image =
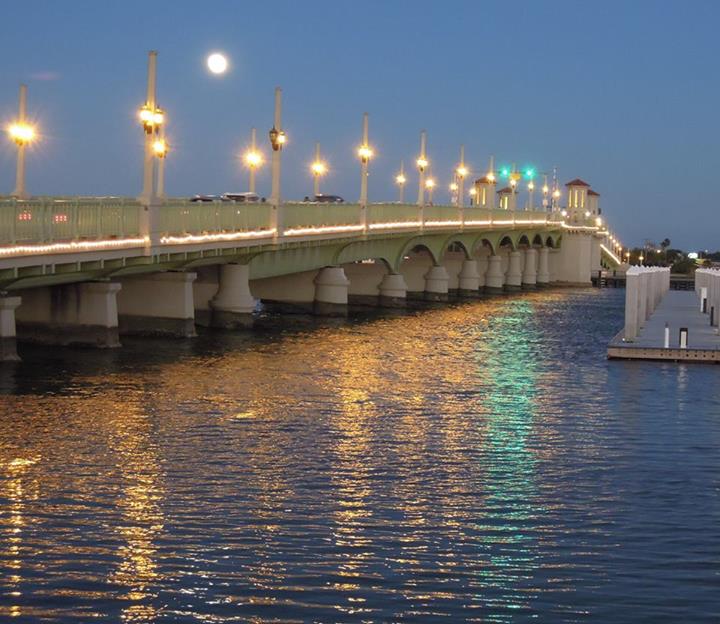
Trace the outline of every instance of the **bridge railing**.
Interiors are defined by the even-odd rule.
[[[230,232],[262,231],[270,228],[272,206],[266,203],[243,203],[195,202],[171,200],[159,207],[160,222],[159,227],[161,234],[170,236]]]
[[[24,253],[33,253],[28,244],[98,241],[109,240],[114,247],[127,238],[134,242],[143,237],[139,218],[145,208],[134,199],[107,197],[103,198],[39,198],[27,201],[0,198],[0,245],[5,246],[4,255],[12,255],[14,245],[25,245]],[[158,207],[152,231],[159,231],[163,244],[182,244],[189,237],[220,235],[217,240],[229,237],[241,239],[273,236],[273,208],[269,203],[197,202],[169,198]],[[511,227],[516,224],[539,225],[561,219],[560,214],[541,211],[523,211],[489,210],[466,205],[461,212],[457,206],[433,205],[420,208],[414,204],[380,203],[367,205],[367,222],[371,231],[398,230],[425,227],[429,229],[459,227],[462,219],[467,227],[504,226]],[[291,236],[349,232],[362,230],[362,212],[359,204],[285,203],[281,209],[281,235]]]
[[[10,245],[34,242],[79,241],[107,238],[130,238],[139,236],[139,202],[122,198],[75,198],[69,199],[59,198],[39,198],[27,201],[11,200],[0,200],[0,244]]]

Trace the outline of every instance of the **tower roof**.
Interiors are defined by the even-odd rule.
[[[565,184],[566,187],[575,186],[591,187],[590,186],[590,185],[581,179],[577,178],[576,178]]]
[[[498,194],[507,193],[512,193],[513,191],[513,189],[511,187],[507,186],[497,191]]]
[[[496,184],[495,180],[490,180],[487,175],[486,175],[481,178],[478,179],[474,182],[477,184]]]
[[[588,195],[591,196],[595,196],[599,197],[600,195],[599,193],[591,189],[590,188],[587,192]]]

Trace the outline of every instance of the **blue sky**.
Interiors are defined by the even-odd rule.
[[[720,2],[696,1],[571,2],[387,1],[166,2],[26,1],[5,6],[0,44],[0,119],[6,123],[16,112],[18,83],[28,82],[30,115],[36,118],[43,138],[29,157],[28,184],[34,194],[138,194],[141,183],[141,134],[134,114],[144,99],[147,50],[159,50],[158,101],[168,112],[168,132],[173,150],[167,164],[167,190],[174,195],[246,190],[246,176],[237,158],[255,125],[264,145],[271,124],[274,86],[284,87],[284,125],[290,140],[283,157],[283,196],[300,199],[313,189],[308,167],[317,140],[332,169],[322,188],[354,201],[359,197],[359,166],[353,152],[360,140],[362,112],[369,111],[371,140],[377,155],[371,165],[370,200],[396,199],[392,180],[402,158],[408,167],[418,153],[420,129],[427,129],[432,172],[445,189],[462,142],[470,164],[481,173],[493,153],[498,163],[532,164],[541,172],[557,165],[562,182],[581,176],[600,192],[603,211],[626,244],[670,237],[674,246],[720,249],[715,178],[718,169],[717,126],[720,92],[716,66],[720,53],[716,30],[720,15]],[[0,149],[0,189],[8,193],[14,181],[14,150],[6,139]],[[222,78],[210,77],[203,64],[207,53],[221,49],[232,61],[231,71]],[[258,178],[259,191],[269,195],[269,167]],[[409,197],[416,181],[411,175]]]

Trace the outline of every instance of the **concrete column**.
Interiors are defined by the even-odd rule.
[[[382,307],[398,308],[406,306],[407,290],[407,285],[402,274],[396,273],[389,273],[384,276],[379,286],[379,305]]]
[[[211,326],[225,328],[247,327],[252,325],[252,316],[256,303],[250,291],[249,284],[249,265],[229,263],[220,266],[219,279],[219,287],[217,292],[210,302],[211,314]]]
[[[483,291],[486,285],[486,275],[488,267],[488,258],[484,256],[480,256],[477,260],[478,282],[479,292]]]
[[[546,285],[550,282],[549,261],[549,250],[546,246],[539,249],[538,256],[538,268],[536,280],[539,286]]]
[[[503,292],[505,278],[502,269],[502,261],[500,255],[491,255],[488,259],[488,268],[485,277],[485,288],[486,292],[495,293]]]
[[[15,311],[21,303],[21,297],[14,296],[0,296],[0,361],[19,361],[16,346],[16,332]]]
[[[315,296],[313,310],[314,314],[324,316],[346,316],[347,314],[349,280],[347,278],[342,267],[325,267],[319,271],[314,281],[315,285]]]
[[[17,313],[18,326],[20,339],[44,344],[59,345],[86,346],[105,348],[119,347],[117,295],[121,288],[120,283],[108,282],[87,282],[53,287],[30,289],[23,292],[22,303]]]
[[[506,290],[518,290],[521,288],[522,280],[522,253],[517,250],[510,252],[508,270],[505,277],[505,286]]]
[[[639,328],[639,276],[632,267],[626,274],[626,290],[625,313],[624,340],[630,342],[634,341],[637,336]]]
[[[463,261],[461,270],[458,276],[459,282],[459,295],[466,297],[475,297],[479,296],[479,291],[481,278],[478,272],[478,264],[477,260],[466,260]]]
[[[196,337],[194,317],[193,282],[197,274],[189,272],[165,272],[124,279],[121,293],[118,297],[118,308],[121,334],[158,335],[180,337]]]
[[[432,266],[429,271],[425,274],[425,299],[432,301],[447,301],[448,297],[448,290],[449,276],[444,266]]]
[[[646,275],[647,274],[641,273],[638,276],[638,290],[639,294],[638,313],[638,324],[639,328],[643,328],[648,317],[648,310],[647,301],[648,293]]]
[[[533,248],[528,248],[525,252],[525,261],[522,276],[522,287],[528,289],[535,289],[537,282],[537,250]]]

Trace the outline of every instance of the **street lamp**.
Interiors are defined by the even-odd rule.
[[[477,189],[474,187],[469,190],[470,201],[470,205],[474,205],[474,204],[476,200],[477,193]]]
[[[155,166],[155,159],[164,157],[166,150],[164,150],[161,157],[155,149],[155,143],[159,140],[165,141],[161,132],[165,120],[165,112],[157,106],[156,97],[157,67],[157,51],[150,51],[148,57],[147,94],[145,103],[140,108],[138,113],[141,126],[145,136],[145,150],[143,184],[143,188],[140,200],[147,204],[152,204],[158,197],[154,186]]]
[[[264,164],[263,157],[256,147],[256,129],[252,127],[251,138],[251,147],[244,153],[243,158],[245,165],[249,171],[249,193],[256,193],[255,177],[255,170]]]
[[[395,181],[399,188],[399,202],[400,204],[404,203],[404,192],[406,181],[406,177],[404,173],[404,161],[401,161],[401,165],[400,170],[398,174],[395,179]]]
[[[20,85],[19,96],[19,103],[18,120],[9,126],[7,130],[9,137],[16,143],[17,148],[16,184],[12,196],[18,198],[23,199],[28,197],[25,185],[25,148],[34,140],[36,135],[34,127],[26,122],[27,89],[27,85]]]
[[[426,153],[426,147],[427,135],[425,129],[421,133],[421,141],[420,154],[416,161],[416,163],[419,173],[419,178],[418,197],[417,204],[422,207],[424,205],[425,183],[425,171],[429,164]]]
[[[311,172],[314,178],[313,192],[315,196],[318,196],[320,192],[319,182],[321,177],[327,173],[327,165],[321,160],[320,149],[320,144],[319,141],[316,145],[315,161],[311,165]]]
[[[364,210],[367,206],[368,192],[367,186],[368,184],[368,167],[370,159],[373,157],[373,151],[369,145],[368,126],[368,113],[364,113],[363,117],[362,142],[357,151],[358,156],[361,162],[361,183],[360,204],[363,209],[363,215],[366,214]],[[363,224],[365,224],[365,218],[363,217]]]
[[[273,226],[278,234],[281,226],[280,220],[278,217],[278,210],[280,202],[281,151],[286,142],[286,137],[285,133],[281,128],[282,91],[278,86],[275,90],[275,98],[274,121],[273,125],[269,132],[269,137],[272,150],[272,175],[271,196],[270,201],[273,207]]]
[[[535,186],[533,180],[531,179],[528,184],[527,189],[528,187],[529,201],[529,209],[530,211],[534,210],[534,192]]]
[[[460,162],[455,171],[456,175],[458,188],[457,201],[458,206],[462,207],[464,203],[464,181],[469,172],[465,164],[465,154],[464,145],[461,145],[460,152]]]
[[[432,204],[433,191],[436,184],[434,179],[432,178],[428,178],[425,183],[425,188],[427,189],[428,193],[428,204]]]

